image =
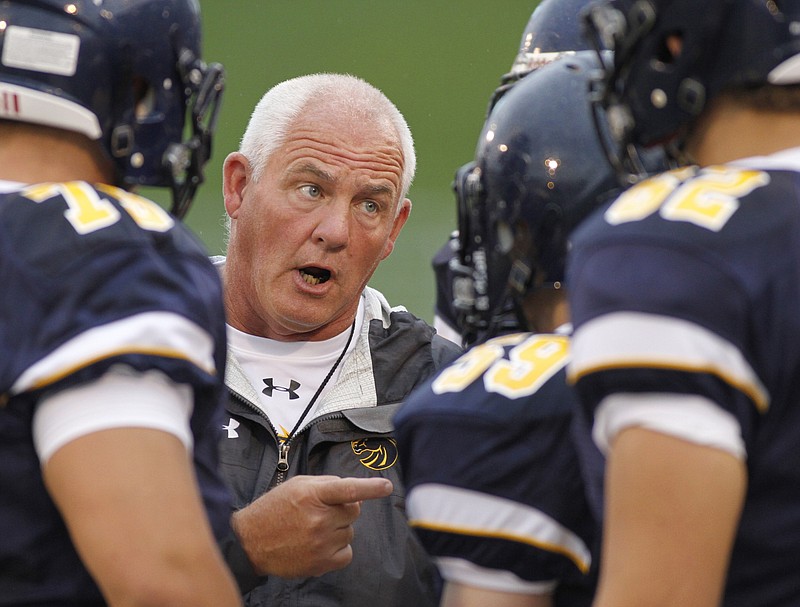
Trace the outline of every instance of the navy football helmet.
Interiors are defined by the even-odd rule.
[[[517,80],[531,71],[548,63],[564,54],[573,54],[577,51],[592,49],[582,35],[579,17],[583,9],[589,4],[590,0],[543,0],[532,12],[523,32],[518,53],[508,74],[504,76],[505,80]]]
[[[530,15],[522,34],[518,50],[509,72],[503,75],[498,86],[490,98],[487,111],[487,119],[498,101],[521,79],[531,72],[544,66],[557,59],[574,55],[576,51],[591,50],[592,46],[582,37],[580,13],[592,0],[542,0]],[[471,309],[472,290],[472,271],[458,263],[462,257],[459,252],[460,242],[457,231],[447,245],[438,251],[432,262],[433,268],[437,279],[436,304],[437,315],[463,333],[463,344],[469,346],[477,337],[474,331],[461,325],[460,321],[464,318],[465,307]],[[494,321],[494,329],[497,333],[518,330],[516,317],[509,302],[504,314],[498,313]],[[458,199],[461,179],[457,173],[454,187]]]
[[[591,0],[543,0],[530,15],[523,32],[518,52],[514,59],[510,71],[502,76],[500,84],[490,99],[489,112],[499,99],[514,83],[532,71],[558,58],[571,55],[580,50],[591,50],[592,47],[582,34],[580,16],[583,9],[589,4]]]
[[[613,61],[607,58],[604,77],[597,83],[594,98],[614,142],[608,154],[619,168],[633,175],[640,170],[635,145],[672,144],[670,154],[680,157],[681,136],[711,100],[730,87],[751,87],[766,84],[800,84],[800,1],[790,0],[599,0],[584,13],[587,37],[596,48],[613,50]],[[671,35],[680,38],[680,52],[670,51],[667,41]]]
[[[511,304],[515,307],[519,330],[530,330],[520,306],[522,299],[533,290],[541,288],[563,288],[569,233],[591,211],[621,190],[615,174],[607,162],[596,134],[587,92],[593,72],[600,67],[598,57],[592,51],[583,51],[536,69],[519,81],[495,106],[486,122],[478,144],[475,160],[458,170],[455,186],[458,205],[460,270],[453,279],[454,305],[463,315],[461,325],[469,337],[481,339],[496,334],[498,321]]]
[[[198,0],[6,0],[0,3],[2,59],[0,66],[0,119],[23,121],[75,131],[99,142],[118,173],[116,185],[129,189],[139,186],[169,187],[172,191],[172,212],[180,218],[187,212],[209,156],[223,85],[223,70],[220,64],[205,65],[201,57],[201,27]]]

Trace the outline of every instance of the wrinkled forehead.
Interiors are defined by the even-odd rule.
[[[293,132],[316,132],[323,136],[330,136],[339,140],[345,144],[350,143],[383,148],[393,148],[402,159],[402,144],[395,126],[388,117],[376,111],[360,106],[350,106],[343,100],[335,102],[307,105],[289,125],[287,134],[290,138]]]
[[[349,112],[323,106],[306,109],[290,124],[283,144],[277,154],[290,163],[301,162],[306,157],[345,168],[358,170],[374,175],[376,179],[389,179],[399,195],[404,163],[401,141],[390,121],[379,116],[362,112]]]

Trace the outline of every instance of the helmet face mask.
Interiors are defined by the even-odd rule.
[[[464,330],[471,335],[489,336],[497,331],[498,325],[511,309],[515,310],[517,329],[531,330],[522,314],[521,305],[526,296],[537,289],[562,289],[570,231],[591,211],[619,191],[616,175],[606,160],[597,137],[586,94],[592,74],[599,66],[596,54],[584,50],[525,75],[494,107],[485,124],[473,162],[459,169],[455,184],[459,216],[459,256],[457,277],[471,287],[461,299],[456,296],[456,307],[462,310]]]
[[[583,16],[587,37],[597,50],[613,50],[613,58],[604,62],[603,75],[595,85],[595,111],[607,124],[614,148],[610,153],[615,163],[632,174],[637,171],[637,146],[663,146],[671,156],[681,161],[683,139],[711,100],[730,89],[800,82],[800,3],[784,0],[769,2],[749,0],[601,0],[588,7]]]
[[[216,128],[221,97],[224,86],[224,72],[222,66],[217,63],[207,65],[198,59],[184,56],[184,64],[179,64],[184,77],[183,82],[189,101],[188,126],[189,136],[185,140],[180,137],[171,142],[164,153],[162,162],[167,174],[173,197],[172,213],[181,218],[188,210],[197,188],[204,181],[204,166],[210,158],[212,138]]]
[[[179,217],[186,213],[197,186],[202,182],[223,87],[223,72],[220,65],[207,65],[202,61],[199,7],[196,0],[76,0],[66,4],[57,0],[13,0],[0,3],[0,19],[7,25],[0,33],[3,57],[0,67],[0,93],[13,98],[16,106],[0,108],[0,118],[34,123],[78,132],[97,141],[115,168],[116,184],[130,190],[138,186],[167,187],[173,192],[173,212]],[[38,53],[31,52],[31,44],[37,44]]]

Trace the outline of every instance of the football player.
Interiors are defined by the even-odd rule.
[[[800,349],[800,83],[800,3],[788,0],[600,0],[586,15],[590,35],[615,51],[595,88],[599,113],[606,116],[615,166],[636,181],[636,161],[630,146],[662,144],[683,167],[640,182],[578,229],[569,270],[571,308],[576,328],[570,377],[594,418],[594,435],[608,458],[603,558],[598,607],[722,605],[729,607],[800,605]]]
[[[437,563],[446,582],[443,607],[537,607],[590,605],[593,596],[601,486],[587,484],[586,478],[600,478],[602,463],[566,381],[570,329],[564,282],[564,268],[570,229],[598,204],[619,191],[618,182],[597,141],[586,93],[591,74],[600,66],[593,52],[582,51],[524,75],[495,105],[480,136],[475,160],[458,172],[459,264],[464,270],[462,288],[471,304],[463,318],[468,331],[481,330],[488,337],[412,394],[394,419],[407,492],[409,521]],[[514,319],[515,332],[497,323]]]
[[[179,222],[202,179],[223,84],[222,67],[202,62],[200,18],[197,0],[8,0],[0,8],[0,328],[0,605],[239,605],[239,593],[214,540],[226,532],[230,512],[226,493],[216,473],[216,445],[225,357],[225,328],[219,280],[199,243]],[[173,214],[131,191],[137,186],[169,187],[173,194]]]
[[[502,76],[500,84],[490,97],[488,114],[497,102],[514,84],[531,71],[562,57],[572,55],[579,50],[588,50],[592,48],[581,34],[579,14],[590,0],[543,0],[532,12],[523,31],[518,50],[509,72]],[[462,316],[472,304],[467,300],[469,292],[462,289],[461,271],[458,266],[458,232],[454,231],[446,242],[434,255],[432,262],[436,283],[436,297],[434,309],[434,326],[441,335],[457,343],[469,346],[480,339],[480,334],[487,328],[472,325],[469,332],[464,332],[465,326]],[[504,323],[509,331],[515,330],[515,321],[510,310],[502,310],[498,322]]]

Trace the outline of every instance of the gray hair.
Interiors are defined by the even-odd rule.
[[[240,143],[240,151],[251,164],[254,181],[258,181],[271,154],[282,145],[294,120],[313,99],[324,99],[333,109],[368,120],[386,121],[395,132],[400,144],[403,157],[403,169],[401,179],[401,200],[406,196],[413,180],[416,167],[416,158],[412,135],[404,117],[393,103],[378,89],[362,79],[348,74],[320,73],[297,77],[281,82],[266,92],[255,107]]]

